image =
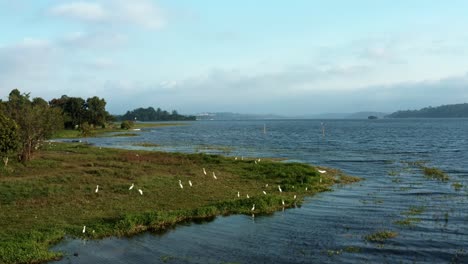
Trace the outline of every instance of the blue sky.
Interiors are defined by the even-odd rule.
[[[468,15],[468,1],[386,1],[382,0],[328,1],[297,0],[293,1],[239,0],[233,1],[183,0],[93,0],[79,1],[57,0],[28,1],[24,0],[0,0],[0,98],[5,99],[10,91],[15,88],[49,100],[62,95],[88,97],[96,95],[105,98],[111,113],[120,114],[137,107],[150,106],[187,113],[230,111],[244,113],[271,113],[295,115],[335,112],[379,111],[387,112],[468,101]]]

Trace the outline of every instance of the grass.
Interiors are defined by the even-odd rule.
[[[98,148],[79,143],[46,143],[31,162],[24,164],[13,162],[6,168],[0,167],[0,263],[28,263],[39,262],[60,258],[62,254],[49,251],[50,246],[57,243],[66,236],[88,239],[95,239],[111,236],[126,236],[146,231],[161,232],[183,221],[209,219],[217,215],[240,214],[252,214],[251,207],[255,204],[255,214],[268,214],[282,208],[282,199],[288,208],[300,203],[304,196],[331,190],[332,185],[352,183],[359,180],[327,167],[327,174],[319,174],[314,166],[296,163],[284,163],[265,159],[256,164],[252,161],[241,161],[216,155],[168,153]],[[179,179],[184,185],[183,190],[178,186]],[[128,188],[133,182],[136,186],[132,191]],[[214,179],[210,174],[214,171],[218,179]],[[283,192],[278,192],[277,185],[281,185]],[[95,193],[95,186],[99,184],[99,192]],[[207,169],[208,175],[203,175],[203,168]],[[85,224],[87,232],[81,233]],[[143,195],[138,194],[138,189],[142,189]],[[194,184],[189,188],[188,180]],[[263,189],[269,194],[264,196]],[[248,193],[251,199],[245,198]],[[241,194],[239,199],[236,192]]]
[[[449,180],[449,176],[444,172],[441,170],[437,168],[431,167],[424,167],[423,165],[422,169],[425,176],[431,179],[435,179],[441,181],[447,181]]]
[[[106,128],[97,128],[91,131],[91,134],[86,137],[94,137],[103,136],[108,133],[115,132],[124,132],[124,134],[116,134],[112,136],[134,136],[138,134],[134,133],[129,133],[129,131],[134,131],[133,129],[152,128],[172,126],[185,125],[180,123],[153,123],[137,122],[131,130],[121,129],[120,127],[120,123],[114,123]],[[56,139],[65,138],[83,138],[83,136],[79,130],[68,129],[64,129],[55,133],[52,137]],[[127,133],[129,135],[124,135]]]
[[[426,209],[424,206],[411,206],[408,210],[401,213],[403,215],[419,215],[423,213]]]
[[[456,182],[452,184],[452,186],[456,191],[460,191],[463,187],[463,184],[459,182]]]
[[[392,231],[386,230],[382,230],[384,231],[378,231],[372,234],[370,234],[364,237],[365,239],[366,240],[370,242],[380,242],[380,243],[384,242],[389,239],[394,238],[398,236],[398,233]]]
[[[405,227],[413,226],[415,224],[420,222],[422,220],[419,218],[409,217],[404,219],[395,221],[394,224],[401,226],[407,226]]]

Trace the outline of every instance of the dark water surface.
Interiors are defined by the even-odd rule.
[[[202,152],[245,157],[273,157],[337,168],[349,174],[363,177],[364,181],[350,186],[338,187],[332,192],[323,193],[307,199],[302,207],[278,212],[271,216],[252,217],[241,215],[219,217],[208,223],[194,223],[181,225],[161,235],[147,233],[130,238],[110,238],[96,241],[67,240],[53,248],[67,254],[59,263],[468,263],[468,119],[397,119],[393,120],[277,120],[255,121],[207,121],[193,122],[186,125],[143,130],[137,137],[92,138],[87,140],[98,146],[184,152]],[[410,162],[425,161],[425,166],[440,168],[449,174],[451,180],[443,182],[426,178],[418,168]],[[363,237],[380,230],[389,230],[397,232],[398,236],[383,243],[369,243]],[[420,222],[413,222],[411,226],[399,225],[394,222],[408,217],[418,218]],[[404,214],[412,208],[418,208],[423,212],[415,215]],[[156,148],[136,146],[142,142],[157,144]],[[453,186],[454,182],[463,185],[458,190]],[[325,138],[322,134],[321,121],[325,126]]]

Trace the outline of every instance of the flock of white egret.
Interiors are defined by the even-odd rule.
[[[184,187],[181,180],[178,180],[180,189],[183,189]],[[254,217],[253,211],[254,213],[255,209],[255,204],[253,204],[251,209],[252,213],[252,217]],[[217,180],[218,179],[214,171],[212,173],[213,179]],[[135,186],[135,185],[136,184],[132,183],[129,188],[128,190],[132,190]],[[254,160],[254,163],[257,164],[262,160],[260,158]],[[281,194],[283,191],[280,185],[278,185],[278,190]],[[96,185],[95,193],[98,193],[99,189],[99,185]],[[324,170],[318,170],[318,172],[322,174],[326,173],[326,171]],[[203,173],[206,177],[207,174],[206,169],[202,168],[203,169]],[[138,192],[142,195],[143,195],[143,191],[139,187]],[[82,233],[86,233],[86,224],[83,228]],[[190,179],[188,182],[190,187],[194,186],[193,185]],[[281,202],[284,208],[285,202],[283,198]],[[264,190],[262,190],[263,194],[267,196],[267,192]],[[237,197],[240,198],[240,193],[238,190],[237,195]],[[246,198],[248,199],[250,198],[249,194],[246,194]],[[319,182],[322,183],[322,177],[320,177]],[[265,188],[268,188],[269,184],[265,184]],[[294,195],[294,200],[296,200],[298,196]],[[240,160],[244,160],[243,155]],[[235,157],[235,161],[239,158]],[[307,191],[308,189],[306,186],[305,190]],[[136,154],[137,158],[140,155]]]

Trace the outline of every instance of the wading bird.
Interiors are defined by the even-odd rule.
[[[305,191],[308,191],[308,187],[307,188],[306,186]]]
[[[138,189],[138,190],[141,196],[142,194],[143,196],[143,191],[140,189]]]
[[[84,226],[83,229],[82,233],[85,233],[86,231],[86,226]]]
[[[254,203],[251,209],[251,211],[254,211],[255,209],[255,205]]]
[[[257,160],[254,160],[254,163],[257,164]]]
[[[297,197],[296,194],[295,196],[294,194],[294,201]]]
[[[215,176],[215,172],[211,173],[213,174],[213,178],[216,179],[217,179],[216,174]]]
[[[285,203],[284,200],[282,200],[282,204],[284,207]]]
[[[279,184],[278,187],[279,192],[282,192],[282,190]]]
[[[237,192],[237,196],[239,199],[240,196],[240,192]]]
[[[248,194],[245,196],[248,198],[250,198]]]
[[[134,183],[132,183],[132,184],[129,188],[129,190],[132,190],[134,187]]]
[[[188,182],[189,182],[190,187],[192,187],[192,183],[190,179]]]
[[[267,194],[266,191],[263,191],[263,194],[266,195]]]
[[[97,185],[95,191],[95,193],[98,193],[99,189],[99,185]]]
[[[318,172],[322,174],[326,173],[326,171],[324,170],[318,170]]]
[[[183,188],[183,186],[180,179],[179,181],[179,185],[182,190]]]
[[[203,168],[203,171],[204,175],[207,175],[205,168]]]

